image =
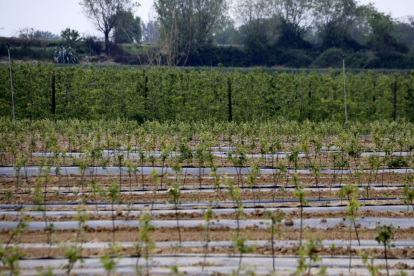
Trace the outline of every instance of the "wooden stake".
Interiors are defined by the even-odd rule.
[[[52,114],[55,115],[56,113],[56,100],[55,96],[56,98],[55,82],[55,74],[53,70],[52,81]]]
[[[231,92],[232,94],[231,87],[231,80],[232,79],[228,78],[228,99],[229,103],[228,101],[229,113],[229,122],[233,121],[232,120],[232,101]]]
[[[395,81],[394,84],[394,104],[393,102],[394,107],[393,116],[393,120],[396,121],[397,113],[397,81]]]

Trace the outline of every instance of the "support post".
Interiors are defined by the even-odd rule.
[[[148,81],[148,76],[146,76],[145,79],[144,95],[145,99],[147,99],[148,93],[148,85],[147,87]]]
[[[345,123],[347,123],[347,104],[346,87],[346,83],[345,66],[345,55],[341,56],[343,57],[343,68],[344,84],[344,93],[345,109]]]
[[[56,97],[55,80],[55,73],[53,70],[52,81],[52,114],[55,115],[56,113]]]
[[[394,95],[393,108],[394,106],[393,115],[393,120],[396,121],[397,113],[397,82],[395,79],[394,84],[394,89],[393,93]]]
[[[12,95],[12,112],[13,122],[15,122],[15,113],[14,96],[13,86],[12,73],[11,61],[10,54],[10,45],[11,44],[7,43],[8,53],[9,60],[10,72],[11,91]]]
[[[229,117],[228,119],[230,123],[232,120],[232,97],[231,92],[232,94],[231,87],[231,80],[232,79],[228,78],[228,103],[229,113]]]

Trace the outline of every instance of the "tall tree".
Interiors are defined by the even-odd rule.
[[[213,44],[214,38],[213,34],[216,29],[226,23],[228,6],[226,0],[194,0],[194,12],[195,18],[194,22],[195,32],[194,36],[195,42],[199,45],[204,46]]]
[[[303,39],[305,33],[307,29],[311,24],[311,20],[312,10],[314,6],[314,0],[273,0],[273,6],[272,13],[280,19],[281,36],[279,44],[292,48],[305,48],[310,46],[310,43],[306,43]]]
[[[338,47],[349,46],[354,47],[357,45],[348,45],[357,43],[350,38],[350,32],[354,23],[361,11],[355,0],[315,0],[314,17],[314,27],[317,28],[319,35],[323,42],[322,47],[324,50],[333,47]]]
[[[245,53],[247,57],[252,65],[261,65],[265,64],[269,54],[268,46],[271,46],[278,39],[278,34],[275,25],[276,23],[271,16],[270,8],[271,10],[271,4],[270,0],[243,0],[238,2],[234,7],[234,12],[237,22],[241,24],[239,30],[241,39],[243,41]]]
[[[400,41],[406,44],[410,49],[414,49],[414,16],[407,16],[399,23],[395,29],[394,33],[396,38]]]
[[[234,12],[237,22],[238,22],[245,26],[244,28],[247,36],[251,36],[258,32],[263,31],[264,23],[265,23],[265,19],[269,18],[270,12],[270,4],[271,4],[269,0],[242,0],[237,2],[234,8]]]
[[[141,26],[141,21],[139,17],[134,17],[132,10],[124,11],[126,10],[121,10],[117,12],[118,19],[114,27],[114,31],[113,35],[115,43],[133,43],[135,40],[138,44],[141,40],[142,35]]]
[[[218,27],[214,34],[217,45],[218,44],[242,44],[242,40],[240,42],[238,29],[235,27],[234,22],[233,20],[229,19],[227,23],[223,24],[219,29]]]
[[[83,11],[88,18],[92,20],[95,24],[97,29],[103,33],[105,37],[105,51],[108,56],[109,53],[109,35],[111,31],[114,27],[117,21],[119,15],[119,11],[124,10],[129,10],[134,6],[139,4],[132,3],[132,0],[83,0],[79,3],[82,7]]]
[[[160,39],[170,51],[172,56],[182,56],[188,54],[190,48],[194,52],[201,47],[214,44],[214,32],[225,20],[227,15],[228,5],[227,0],[155,0],[155,8],[158,15],[158,21],[160,25]]]
[[[25,27],[18,30],[18,36],[19,38],[28,39],[34,39],[35,30],[32,28]]]
[[[158,16],[157,20],[159,24],[159,38],[158,42],[163,46],[163,52],[168,52],[168,58],[167,63],[169,66],[180,62],[184,56],[188,56],[189,51],[194,33],[193,4],[193,0],[156,0],[154,4]]]
[[[371,30],[369,22],[368,23],[369,16],[374,8],[372,4],[367,4],[369,5],[364,5],[358,6],[358,12],[356,16],[350,31],[351,38],[355,40],[360,44],[362,45],[366,45],[368,41],[368,37],[372,31]]]
[[[142,22],[142,38],[144,42],[155,43],[158,41],[159,33],[159,26],[158,22],[150,20],[146,25],[145,22]]]
[[[392,35],[398,23],[390,14],[381,13],[374,9],[372,9],[370,15],[369,13],[368,21],[371,29],[371,33],[369,37],[368,46],[375,52],[381,52],[383,53],[393,51],[405,53],[409,51],[408,47],[404,44],[397,41],[397,39]]]

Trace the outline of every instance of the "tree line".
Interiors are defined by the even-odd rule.
[[[200,1],[196,0],[155,0],[155,6],[158,16],[160,40],[175,50],[177,56],[189,55],[187,59],[182,59],[181,64],[187,63],[195,66],[210,59],[212,63],[221,61],[214,60],[214,56],[224,56],[223,52],[232,56],[232,61],[221,62],[226,66],[248,66],[259,65],[263,66],[286,65],[290,67],[322,67],[337,66],[341,60],[342,53],[353,57],[353,67],[372,68],[381,68],[391,61],[389,68],[398,68],[402,60],[409,59],[411,68],[413,64],[412,50],[414,39],[414,17],[408,16],[402,20],[397,20],[390,15],[379,11],[371,4],[362,6],[355,0],[242,0],[231,3],[225,0]],[[220,49],[220,45],[234,46],[230,50]],[[402,64],[404,68],[410,67]]]
[[[94,37],[82,38],[76,30],[65,29],[60,36],[65,42],[74,44],[73,49],[99,55],[104,47],[104,52],[113,57],[116,62],[127,64],[136,64],[194,66],[216,66],[220,63],[227,67],[267,66],[282,66],[294,68],[318,68],[341,67],[343,53],[348,67],[368,69],[382,68],[397,69],[410,69],[414,67],[414,15],[399,20],[386,13],[379,12],[372,4],[362,5],[355,0],[242,0],[233,2],[229,0],[156,0],[154,6],[157,16],[146,23],[133,14],[140,6],[133,0],[82,0],[80,3],[84,14],[94,22],[96,27],[104,36],[104,40]],[[57,38],[53,34],[26,28],[20,34],[22,39]],[[124,47],[116,46],[125,43],[142,43],[149,43],[141,46],[139,52],[123,51]],[[3,45],[0,54],[5,56],[6,52]],[[75,45],[78,40],[83,41],[85,45]]]

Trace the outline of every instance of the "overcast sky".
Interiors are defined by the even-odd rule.
[[[68,27],[77,30],[86,35],[94,35],[103,36],[94,29],[93,22],[87,20],[83,14],[79,5],[80,0],[0,0],[0,9],[2,12],[0,19],[0,36],[15,36],[19,28],[30,27],[38,30],[49,31],[58,35],[64,29]],[[360,0],[360,4],[374,3],[378,10],[387,13],[391,13],[393,17],[400,18],[409,15],[414,15],[414,0]],[[154,0],[137,0],[142,5],[135,14],[141,17],[144,21],[148,21],[148,17]],[[157,15],[152,11],[152,18]]]

